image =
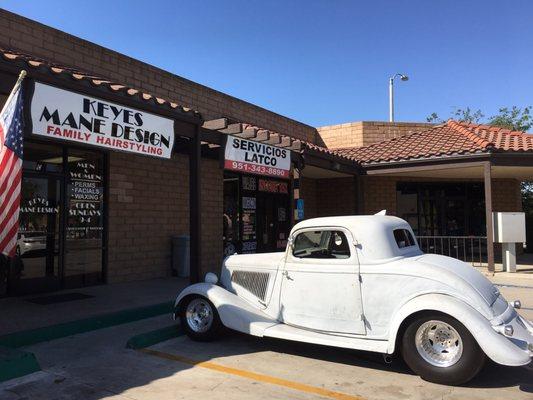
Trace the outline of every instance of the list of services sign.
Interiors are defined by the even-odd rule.
[[[247,140],[236,137],[228,136],[225,148],[225,157],[224,168],[230,170],[254,174],[271,176],[283,178],[289,178],[290,166],[290,152],[289,150],[257,142]]]
[[[174,140],[174,127],[173,120],[106,101],[65,90],[41,83],[35,81],[35,87],[31,102],[31,117],[33,134],[41,136],[57,138],[111,149],[170,159]]]

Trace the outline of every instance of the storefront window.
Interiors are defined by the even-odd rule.
[[[403,182],[397,184],[397,214],[411,224],[415,233],[420,236],[460,236],[467,235],[480,236],[485,234],[485,228],[483,184],[475,182],[431,183]]]
[[[99,153],[85,151],[69,150],[67,161],[67,199],[68,209],[66,235],[65,286],[78,286],[97,283],[102,281],[102,245],[104,222],[104,179],[103,156]]]
[[[285,249],[290,228],[290,205],[289,182],[264,177],[237,174],[226,172],[224,182],[224,252],[226,256],[235,252],[244,253],[249,253],[275,251],[281,251]]]

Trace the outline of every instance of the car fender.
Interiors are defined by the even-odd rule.
[[[400,307],[394,315],[391,322],[389,333],[389,341],[388,354],[394,353],[398,333],[402,322],[414,314],[421,311],[435,311],[444,313],[449,315],[461,322],[469,331],[473,336],[481,348],[490,359],[499,364],[510,366],[518,366],[528,364],[531,360],[527,351],[523,350],[509,339],[496,331],[491,324],[489,320],[482,315],[468,304],[452,296],[441,294],[425,294],[412,299]]]
[[[256,336],[263,336],[264,330],[279,323],[274,320],[246,301],[220,286],[208,283],[197,283],[186,288],[177,296],[174,307],[174,316],[181,309],[182,302],[187,296],[194,295],[198,295],[206,298],[214,305],[218,312],[222,324],[226,327],[237,331]]]

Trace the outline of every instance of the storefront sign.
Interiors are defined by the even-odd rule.
[[[262,179],[259,179],[259,191],[265,192],[276,193],[288,194],[288,183]]]
[[[31,117],[33,134],[97,146],[113,150],[117,150],[170,159],[174,140],[174,127],[173,120],[99,99],[72,92],[36,82],[31,102]]]
[[[290,151],[286,149],[276,147],[258,142],[251,141],[232,136],[228,136],[225,148],[225,160],[224,165],[225,169],[254,174],[279,177],[284,178],[289,178],[290,166]]]

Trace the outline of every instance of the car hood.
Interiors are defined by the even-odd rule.
[[[277,269],[280,263],[285,256],[285,252],[272,252],[270,253],[240,254],[237,254],[227,257],[224,262],[225,267],[233,268],[237,267],[240,269],[248,268],[249,269]]]
[[[490,307],[495,302],[499,295],[498,289],[482,274],[469,264],[461,261],[454,258],[435,254],[425,254],[416,258],[417,261],[449,272],[457,276],[479,293],[479,294],[487,303]]]

